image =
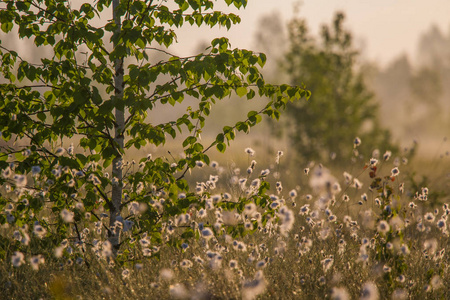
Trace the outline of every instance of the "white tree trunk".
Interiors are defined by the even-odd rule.
[[[112,201],[112,207],[110,207],[110,228],[115,228],[117,229],[110,232],[109,239],[112,245],[114,255],[116,254],[120,244],[120,229],[116,228],[115,224],[116,220],[120,220],[121,215],[122,193],[122,184],[123,174],[122,170],[123,164],[123,159],[121,155],[112,160],[112,176],[118,180],[118,184],[113,185],[112,190],[111,203]],[[123,101],[123,77],[124,71],[123,62],[123,58],[117,58],[114,63],[115,67],[114,83],[115,87],[115,95],[119,101]],[[114,139],[117,144],[117,147],[122,150],[124,147],[124,137],[123,133],[124,127],[124,112],[116,108],[115,111],[115,120],[116,124],[115,129],[115,135]],[[121,20],[119,16],[117,16],[116,11],[119,4],[119,0],[113,0],[113,18],[117,26],[117,28],[114,34],[119,35],[121,31]],[[114,47],[117,47],[114,42]]]

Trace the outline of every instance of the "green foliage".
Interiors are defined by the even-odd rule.
[[[325,163],[329,161],[331,156],[335,156],[337,161],[341,162],[352,155],[352,141],[358,135],[362,140],[361,152],[370,153],[377,146],[384,145],[382,151],[387,149],[394,150],[389,141],[391,136],[388,131],[381,129],[377,120],[377,107],[372,94],[365,85],[363,73],[357,69],[358,54],[353,47],[351,33],[345,30],[343,26],[344,16],[341,12],[334,17],[332,25],[323,25],[319,41],[310,36],[305,21],[298,18],[293,20],[289,25],[289,39],[290,45],[283,64],[293,84],[299,84],[304,82],[312,93],[311,101],[307,103],[296,103],[289,106],[289,113],[290,119],[288,134],[292,144],[303,159],[308,160],[317,160]]]
[[[214,11],[214,2],[207,0],[186,1],[178,0],[166,7],[165,2],[99,0],[76,8],[68,1],[2,1],[6,8],[0,11],[0,24],[3,32],[16,31],[19,37],[33,43],[32,47],[51,46],[51,51],[36,64],[26,61],[19,52],[0,45],[1,72],[4,79],[0,86],[0,133],[4,142],[0,154],[1,182],[3,186],[0,197],[1,223],[31,228],[43,239],[49,238],[55,248],[65,237],[84,245],[76,250],[85,252],[85,241],[95,221],[95,233],[109,236],[114,252],[127,254],[126,241],[146,233],[156,245],[161,242],[161,226],[171,218],[185,214],[194,205],[202,205],[202,197],[192,192],[183,177],[193,168],[210,162],[206,152],[214,147],[223,152],[239,131],[246,133],[261,120],[262,114],[277,119],[288,102],[309,95],[303,88],[288,85],[276,86],[266,84],[259,70],[266,61],[265,55],[246,50],[231,49],[227,38],[215,38],[204,54],[187,57],[175,56],[164,50],[177,41],[173,28],[188,25],[224,26],[228,28],[241,21],[237,15]],[[249,112],[247,119],[223,128],[211,144],[201,144],[200,136],[212,106],[219,100],[234,95],[251,99],[258,95],[269,100],[261,110]],[[150,145],[163,146],[169,137],[176,139],[181,134],[185,135],[182,144],[184,155],[170,163],[166,158],[149,156],[137,162],[124,162],[123,157],[128,151]],[[146,116],[157,105],[176,105],[187,98],[195,99],[196,103],[181,116],[155,125]],[[99,15],[106,8],[113,9],[113,18],[100,25]],[[167,53],[168,59],[156,62],[151,58],[155,51]],[[245,0],[225,0],[238,8],[247,6]],[[122,241],[112,239],[121,233]]]

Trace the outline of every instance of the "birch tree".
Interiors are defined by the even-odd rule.
[[[208,150],[215,148],[222,153],[239,132],[248,133],[251,127],[260,122],[263,115],[276,119],[289,101],[309,96],[309,92],[297,86],[267,84],[259,71],[266,59],[264,54],[242,49],[232,49],[227,38],[222,37],[214,39],[204,53],[188,57],[170,54],[169,46],[176,42],[175,28],[183,26],[222,26],[228,28],[240,22],[239,16],[214,10],[215,0],[176,0],[170,1],[144,0],[101,0],[82,3],[58,0],[31,0],[27,1],[1,1],[0,24],[2,32],[16,34],[33,48],[46,47],[52,50],[38,62],[29,62],[24,58],[23,49],[13,49],[0,43],[1,72],[3,79],[0,85],[0,130],[3,141],[0,151],[1,186],[0,201],[0,223],[34,228],[44,245],[56,246],[68,237],[85,252],[85,229],[94,227],[97,234],[107,237],[113,254],[117,255],[134,236],[146,233],[153,244],[161,243],[161,227],[168,218],[184,214],[192,204],[202,205],[202,195],[189,187],[185,178],[188,171],[202,164],[209,164]],[[265,102],[260,111],[249,111],[246,119],[224,127],[210,143],[203,144],[199,137],[212,107],[216,102],[232,95]],[[163,146],[168,139],[178,139],[185,154],[171,162],[163,157],[148,155],[134,163],[123,160],[128,152],[148,145]],[[189,97],[196,99],[195,106],[190,106],[183,115],[161,123],[154,123],[147,115],[158,105],[177,105]],[[240,8],[246,6],[247,0],[224,0],[228,4]],[[156,62],[152,57],[156,51],[167,53],[168,59]],[[112,11],[112,18],[105,22],[104,10]]]

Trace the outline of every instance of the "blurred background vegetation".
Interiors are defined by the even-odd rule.
[[[345,15],[339,12],[315,35],[313,28],[309,28],[305,18],[298,12],[292,20],[286,20],[275,12],[260,18],[254,38],[254,50],[266,53],[268,60],[263,71],[268,82],[279,83],[303,84],[313,93],[309,102],[301,101],[290,106],[280,122],[265,121],[247,136],[240,136],[225,159],[234,161],[233,157],[240,157],[242,149],[251,146],[269,158],[259,159],[272,160],[277,150],[284,150],[287,157],[294,158],[305,167],[312,160],[328,164],[338,164],[354,156],[353,141],[356,136],[361,137],[362,143],[358,150],[366,160],[377,148],[382,155],[385,150],[402,151],[417,141],[419,156],[426,157],[430,155],[448,155],[441,145],[450,132],[450,85],[446,84],[450,79],[450,32],[444,33],[435,25],[422,34],[417,46],[419,59],[411,60],[406,53],[384,66],[364,58],[364,51],[355,46],[353,32],[346,27]],[[242,100],[236,96],[223,100],[216,106],[207,122],[207,131],[202,133],[202,138],[213,140],[218,129],[246,118],[246,111],[258,109],[264,102]],[[188,100],[173,107],[163,108],[156,107],[149,115],[149,123],[159,123],[182,113],[196,100]],[[48,56],[49,49],[42,48],[27,54],[25,58],[37,64],[41,57]],[[141,149],[142,152],[167,153],[169,149],[174,156],[181,150],[169,143],[162,148]],[[12,37],[1,37],[5,46],[15,48],[24,46],[24,42]],[[155,63],[166,57],[165,53],[154,51],[150,54]],[[201,52],[209,45],[200,42],[197,49]]]

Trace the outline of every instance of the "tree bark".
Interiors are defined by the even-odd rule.
[[[116,221],[122,222],[121,213],[122,194],[123,162],[122,151],[124,147],[124,137],[123,133],[124,127],[124,116],[123,105],[120,105],[121,109],[116,106],[115,111],[115,135],[114,139],[119,152],[112,162],[112,176],[117,179],[117,184],[113,184],[111,200],[112,204],[110,208],[110,226],[111,230],[109,236],[109,240],[111,244],[115,256],[120,245],[120,236],[121,228],[116,227]],[[117,103],[121,103],[123,100],[123,78],[124,70],[123,63],[124,61],[122,57],[116,59],[114,63],[115,69],[114,81],[115,89],[115,96]],[[121,31],[121,19],[117,12],[117,8],[119,5],[119,0],[113,0],[113,18],[117,26],[114,35],[119,36]],[[118,40],[114,39],[114,49],[117,45]]]

